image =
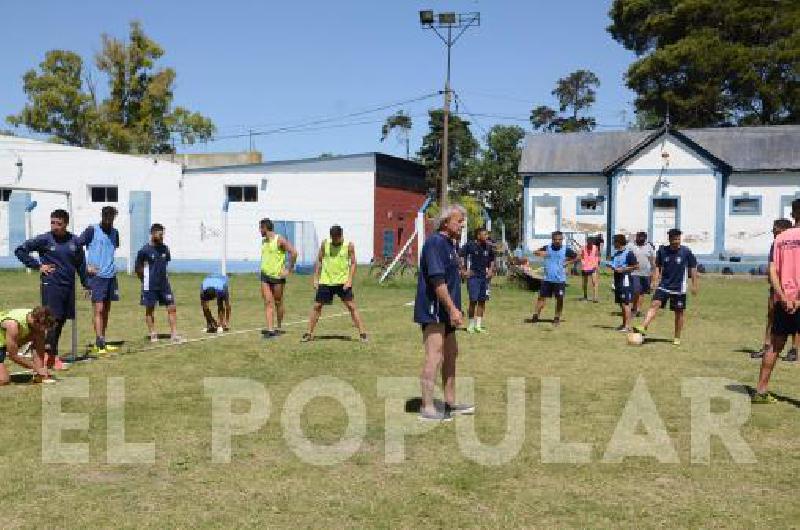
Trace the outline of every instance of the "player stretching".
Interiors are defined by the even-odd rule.
[[[699,287],[699,276],[697,272],[697,262],[695,256],[689,248],[681,244],[682,232],[678,229],[672,229],[668,231],[669,245],[660,247],[657,252],[655,263],[656,267],[652,282],[659,285],[653,295],[651,304],[642,326],[634,326],[634,331],[643,335],[660,310],[669,300],[669,306],[675,315],[673,344],[677,346],[681,345],[681,334],[685,321],[685,312],[687,301],[687,283],[690,278],[692,295],[697,295]]]
[[[275,322],[277,319],[277,329],[281,327],[284,315],[283,296],[287,277],[292,273],[297,257],[297,252],[290,242],[283,237],[275,233],[273,223],[270,219],[266,218],[260,221],[259,226],[262,238],[261,255],[261,291],[265,308],[266,332],[262,337],[269,339],[277,337]],[[288,253],[290,259],[288,265],[286,258]]]
[[[0,385],[10,384],[10,375],[3,363],[6,356],[19,365],[35,372],[34,382],[55,381],[50,378],[46,365],[45,335],[54,323],[53,317],[48,308],[41,306],[31,309],[14,309],[4,312],[0,312]],[[18,354],[20,348],[30,342],[35,351],[31,362]]]
[[[634,253],[630,250],[626,248],[627,244],[627,239],[625,235],[618,234],[613,237],[614,252],[608,265],[612,268],[613,274],[615,298],[615,302],[619,304],[622,312],[622,324],[615,330],[623,332],[629,332],[631,320],[631,305],[634,294],[633,287],[633,283],[631,273],[637,269],[638,265]]]
[[[547,245],[536,251],[535,255],[544,259],[544,280],[541,284],[539,294],[532,319],[532,323],[537,323],[548,298],[555,297],[556,303],[555,316],[552,324],[557,327],[561,321],[567,277],[565,268],[575,262],[578,256],[574,251],[563,244],[564,237],[562,231],[556,231],[552,233],[551,245]]]
[[[353,243],[343,239],[343,231],[340,226],[335,225],[330,228],[330,238],[322,242],[315,265],[313,283],[316,290],[316,297],[309,319],[308,331],[303,335],[301,342],[307,342],[314,339],[314,330],[320,317],[323,305],[331,304],[334,296],[338,296],[342,301],[350,313],[353,323],[357,327],[361,342],[367,342],[368,338],[364,324],[355,304],[352,287],[357,265],[355,250]]]
[[[150,229],[151,239],[150,243],[144,245],[138,252],[135,264],[135,271],[142,283],[141,294],[141,305],[145,307],[145,318],[149,333],[151,342],[158,342],[158,335],[155,328],[154,312],[156,304],[166,306],[172,342],[177,343],[182,341],[182,337],[177,333],[177,314],[175,301],[167,273],[167,267],[171,257],[168,246],[164,244],[164,226],[155,222]]]
[[[771,284],[775,291],[775,305],[771,338],[771,346],[763,356],[756,393],[753,397],[753,403],[763,404],[776,402],[776,398],[767,392],[769,382],[777,357],[782,351],[789,335],[800,333],[800,199],[795,199],[792,203],[792,216],[795,222],[794,227],[783,231],[774,241],[772,258],[769,265]]]
[[[92,353],[102,356],[117,351],[116,347],[108,345],[105,340],[111,305],[111,301],[119,301],[119,294],[114,257],[115,250],[120,246],[119,232],[112,226],[117,215],[117,209],[111,206],[104,206],[101,211],[101,222],[86,228],[79,238],[80,245],[87,248],[87,265],[88,283],[91,290],[91,300],[93,304],[94,316],[93,321],[96,338]]]
[[[208,333],[221,333],[229,329],[231,313],[231,309],[230,296],[228,288],[228,277],[218,274],[212,274],[203,279],[201,286],[200,300],[202,310],[206,321]],[[217,303],[218,322],[214,319],[209,306],[209,302],[216,299]]]
[[[489,289],[491,280],[494,275],[495,265],[495,255],[491,245],[488,240],[488,231],[483,227],[475,229],[475,240],[467,243],[462,250],[461,254],[464,260],[464,268],[466,272],[469,301],[468,311],[469,323],[467,330],[470,333],[482,333],[486,331],[482,323],[485,312],[485,305],[490,296]]]
[[[75,276],[77,272],[84,290],[88,288],[86,277],[86,268],[84,252],[80,245],[78,238],[68,231],[69,215],[63,208],[52,211],[50,218],[51,231],[26,241],[15,250],[16,257],[29,268],[39,270],[41,274],[41,303],[50,310],[55,322],[49,329],[45,342],[45,348],[48,352],[47,366],[57,369],[64,369],[68,366],[58,356],[59,341],[66,319],[75,319]],[[38,252],[39,260],[32,257],[30,252]]]

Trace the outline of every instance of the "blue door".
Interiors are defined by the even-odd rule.
[[[130,231],[130,258],[132,266],[135,262],[136,256],[141,247],[149,242],[149,232],[151,224],[151,191],[131,191],[129,197]]]
[[[384,230],[383,235],[383,251],[382,253],[384,258],[393,257],[394,255],[395,243],[394,238],[394,234],[393,230]]]
[[[31,194],[26,192],[12,191],[9,199],[8,208],[8,229],[9,255],[13,255],[15,249],[25,241],[26,237],[26,220],[25,216],[26,210],[31,201]]]

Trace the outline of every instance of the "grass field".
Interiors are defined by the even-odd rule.
[[[417,377],[422,358],[419,330],[411,321],[412,284],[378,287],[361,273],[355,290],[372,338],[368,345],[343,339],[357,336],[340,304],[326,309],[317,332],[328,339],[299,344],[312,296],[309,277],[292,277],[288,286],[286,335],[264,342],[256,331],[148,351],[135,351],[147,346],[137,283],[127,276],[120,277],[123,301],[113,306],[109,339],[124,340],[123,353],[111,359],[77,364],[63,378],[89,378],[90,398],[65,400],[64,411],[89,413],[89,430],[65,432],[62,441],[89,443],[88,464],[44,464],[42,458],[42,387],[20,383],[0,389],[1,527],[142,528],[290,527],[294,528],[563,527],[796,527],[800,521],[798,494],[800,422],[798,367],[780,363],[771,389],[788,398],[775,405],[756,407],[741,432],[758,459],[755,464],[737,464],[719,441],[712,442],[710,464],[691,463],[690,400],[681,396],[682,380],[693,377],[723,377],[753,386],[758,366],[746,352],[760,346],[767,286],[760,280],[703,278],[700,296],[691,299],[682,347],[655,340],[638,348],[625,345],[624,336],[610,330],[620,322],[604,278],[601,305],[575,303],[577,279],[572,281],[562,326],[522,324],[531,311],[533,295],[496,281],[486,320],[490,333],[476,336],[460,333],[459,376],[475,377],[476,428],[483,444],[497,444],[506,432],[506,379],[526,378],[525,437],[521,450],[510,462],[495,466],[477,464],[460,452],[455,431],[468,417],[407,438],[404,463],[386,463],[384,400],[378,397],[378,377]],[[344,462],[327,467],[308,464],[295,455],[283,434],[281,411],[291,390],[308,378],[325,375],[340,378],[358,391],[366,405],[366,434],[357,452]],[[203,377],[245,377],[265,385],[271,398],[271,415],[259,431],[233,438],[230,464],[211,462],[211,402],[203,392]],[[679,463],[664,464],[639,456],[614,465],[600,461],[638,376],[643,377],[679,457]],[[592,444],[590,464],[542,463],[540,405],[541,377],[559,377],[561,384],[561,437],[566,441]],[[113,375],[126,378],[126,441],[155,443],[155,463],[120,465],[106,463],[106,380]],[[301,417],[307,437],[317,443],[335,444],[345,431],[347,417],[342,406],[328,397],[311,400]],[[264,321],[255,275],[232,277],[233,330],[257,329]],[[190,338],[203,336],[198,297],[200,275],[174,275],[172,280],[179,306],[179,328]],[[19,272],[2,272],[2,307],[30,307],[38,297],[37,277]],[[79,301],[81,342],[91,341],[89,302]],[[664,313],[652,329],[654,337],[671,338],[672,315]],[[715,401],[714,410],[726,411],[725,399]],[[159,310],[158,323],[166,332],[166,316]]]

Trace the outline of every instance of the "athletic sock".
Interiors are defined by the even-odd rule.
[[[474,328],[476,324],[476,320],[473,318],[469,320],[469,327]]]
[[[482,325],[482,317],[477,317],[476,320],[476,325],[479,329]]]

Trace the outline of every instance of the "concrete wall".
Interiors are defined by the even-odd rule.
[[[531,251],[550,242],[550,236],[541,229],[536,230],[536,197],[551,197],[560,204],[560,219],[559,228],[565,232],[576,232],[593,234],[606,232],[608,199],[607,179],[601,175],[594,176],[574,175],[537,175],[527,179],[528,185],[523,192],[524,206],[524,229],[526,250]],[[604,197],[603,210],[595,214],[578,214],[577,210],[579,197],[591,197]]]
[[[254,164],[262,163],[262,153],[258,151],[248,151],[246,152],[195,153],[173,154],[137,155],[137,157],[175,163],[180,165],[185,169],[193,169]]]
[[[780,172],[778,173],[738,173],[730,176],[726,190],[725,205],[726,216],[725,225],[725,252],[732,255],[763,256],[767,255],[773,238],[771,231],[773,220],[784,217],[791,220],[789,204],[793,198],[800,198],[800,173]],[[759,215],[744,215],[731,212],[732,197],[759,197],[761,202],[761,211]]]

